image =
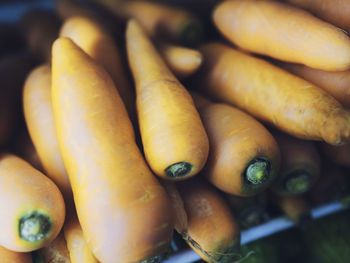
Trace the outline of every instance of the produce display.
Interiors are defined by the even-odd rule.
[[[54,10],[26,9],[14,25],[0,24],[0,31],[9,36],[0,39],[0,151],[0,263],[188,263],[193,261],[176,260],[180,251],[190,251],[205,263],[296,263],[350,263],[350,212],[347,208],[350,204],[350,54],[350,1],[308,0],[219,0],[194,1],[116,0],[56,0]],[[285,217],[295,228],[248,243],[242,235],[276,219]],[[345,211],[314,220],[314,209],[330,203],[339,205]]]

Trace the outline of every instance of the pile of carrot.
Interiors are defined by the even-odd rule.
[[[93,0],[86,6],[74,0],[57,0],[56,12],[30,10],[19,20],[21,50],[11,55],[7,44],[0,45],[0,73],[2,95],[0,101],[0,206],[0,259],[14,263],[84,263],[143,263],[160,262],[168,256],[175,230],[192,249],[206,262],[219,263],[242,261],[247,256],[240,249],[240,230],[265,221],[269,206],[276,207],[300,227],[311,219],[310,207],[334,200],[350,202],[350,185],[346,177],[350,164],[350,56],[350,37],[345,33],[350,27],[350,21],[345,14],[350,8],[350,1],[332,2],[331,9],[319,8],[330,4],[325,0],[294,1],[242,0],[216,1],[215,6],[205,1],[201,7],[172,5],[144,0],[127,1]]]

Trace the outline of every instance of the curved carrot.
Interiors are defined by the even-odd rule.
[[[350,20],[349,16],[350,8],[349,1],[345,0],[345,1],[321,0],[282,0],[296,6],[307,10],[326,21],[328,21],[332,24],[340,27],[346,30],[350,30]]]
[[[240,196],[247,196],[254,195],[270,186],[277,174],[280,163],[280,155],[278,145],[267,129],[252,117],[238,109],[228,105],[212,103],[202,106],[199,110],[203,122],[209,137],[211,149],[207,163],[204,169],[204,173],[211,183],[224,192]],[[195,102],[197,102],[198,95],[194,95]]]
[[[0,245],[12,250],[20,252],[26,252],[38,249],[50,243],[58,234],[63,224],[65,216],[65,206],[62,196],[57,187],[52,181],[21,159],[11,154],[2,154],[0,157],[0,206],[7,208],[1,210],[0,215],[1,234],[0,237]]]
[[[26,43],[28,47],[39,60],[47,62],[51,61],[51,47],[54,40],[58,37],[58,33],[60,24],[58,17],[56,17],[54,13],[48,11],[38,10],[34,10],[26,13],[21,17],[19,24]]]
[[[338,145],[350,140],[350,114],[331,96],[319,88],[263,60],[249,55],[219,43],[205,44],[201,49],[204,59],[203,69],[198,75],[199,87],[215,98],[225,102],[232,103],[256,117],[273,125],[287,133],[299,138],[313,140],[324,140],[330,144]]]
[[[71,263],[67,247],[67,245],[62,232],[56,237],[56,239],[47,246],[44,247],[37,251],[43,261],[43,263]]]
[[[32,259],[30,253],[21,253],[12,251],[0,246],[0,258],[2,263],[32,263]]]
[[[89,247],[97,259],[105,263],[120,262],[134,262],[154,256],[165,251],[169,246],[172,236],[173,228],[172,213],[168,211],[171,204],[164,189],[150,171],[136,144],[133,128],[121,99],[108,73],[70,40],[66,38],[60,38],[53,44],[52,77],[52,88],[53,108],[58,140],[63,159],[71,184],[79,220]]]
[[[294,64],[284,63],[280,64],[283,68],[292,73],[316,85],[326,91],[346,107],[350,108],[350,70],[345,71],[333,72],[326,71],[314,69],[308,67],[300,64]]]
[[[281,153],[281,167],[279,171],[279,175],[272,188],[280,194],[295,195],[302,194],[308,191],[315,183],[318,179],[320,174],[320,157],[315,145],[309,141],[300,140],[282,133],[274,133],[274,137],[278,143]]]
[[[184,78],[194,74],[198,70],[202,63],[202,57],[201,53],[197,50],[191,49],[162,42],[157,45],[157,47],[165,62],[176,77],[180,78]]]
[[[68,203],[72,202],[72,193],[68,177],[60,152],[56,134],[51,95],[51,67],[45,64],[35,68],[28,76],[25,82],[23,92],[23,106],[26,124],[31,137],[47,175],[58,185]]]
[[[191,177],[198,173],[205,164],[209,151],[208,139],[198,113],[195,107],[191,96],[169,70],[147,36],[145,32],[135,20],[130,20],[127,26],[126,35],[127,49],[129,62],[135,81],[136,88],[138,117],[142,141],[146,158],[153,171],[158,175],[166,179],[181,180]]]
[[[238,46],[246,50],[256,53],[270,56],[285,61],[304,64],[310,67],[324,70],[335,71],[345,70],[350,68],[350,38],[340,29],[313,16],[309,13],[300,9],[274,1],[235,0],[233,1],[225,1],[219,4],[214,11],[213,18],[216,25],[223,35]]]
[[[324,154],[326,154],[327,157],[335,163],[342,166],[350,167],[350,145],[349,143],[342,146],[333,146],[324,144],[323,143],[321,148]]]
[[[182,236],[195,252],[203,259],[207,262],[217,263],[220,262],[234,262],[237,256],[237,251],[240,244],[240,231],[235,219],[232,214],[227,204],[217,191],[208,184],[202,182],[196,178],[181,182],[177,185],[182,198],[188,219],[188,231]]]
[[[130,84],[127,78],[127,74],[125,70],[117,47],[115,42],[109,33],[100,25],[92,19],[88,17],[79,16],[77,17],[72,17],[66,20],[61,29],[60,34],[61,37],[66,37],[70,38],[90,56],[103,66],[112,78],[125,105],[128,111],[130,118],[134,118],[136,114],[135,111],[135,98]]]

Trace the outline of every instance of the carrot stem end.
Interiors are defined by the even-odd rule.
[[[287,191],[292,194],[300,194],[304,193],[310,189],[311,185],[311,175],[306,170],[298,169],[297,170],[293,170],[286,178],[284,184]]]
[[[165,172],[168,177],[175,178],[183,177],[187,175],[191,172],[193,167],[190,163],[186,162],[180,162],[169,166],[169,167],[165,169]]]
[[[261,158],[255,158],[248,166],[246,170],[245,175],[246,180],[252,184],[256,185],[261,184],[266,181],[270,173],[271,168],[270,170],[271,165],[269,161],[267,159]]]
[[[40,241],[45,238],[50,231],[52,227],[51,219],[48,215],[41,213],[37,211],[33,211],[28,213],[21,217],[19,224],[19,234],[22,239],[27,241],[30,242],[35,242]]]

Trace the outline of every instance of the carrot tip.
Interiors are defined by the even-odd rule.
[[[271,167],[270,169],[271,165],[270,163],[267,159],[261,158],[255,158],[248,166],[246,170],[245,175],[246,180],[252,184],[256,185],[264,183],[267,179],[270,173]]]
[[[183,177],[187,175],[191,172],[193,167],[190,163],[186,162],[180,162],[172,165],[165,169],[165,172],[168,177],[174,178]]]
[[[35,242],[40,241],[45,238],[51,229],[52,225],[51,218],[47,215],[37,211],[27,212],[24,216],[22,216],[19,222],[19,234],[22,239],[27,241],[30,242]]]
[[[180,43],[186,45],[192,46],[197,44],[201,41],[203,34],[203,29],[201,24],[198,20],[194,19],[189,19],[185,21],[179,26],[178,34]]]
[[[312,177],[309,172],[303,169],[296,169],[289,173],[284,181],[284,184],[285,188],[289,193],[294,194],[300,194],[304,193],[310,189],[311,185],[311,179]]]

